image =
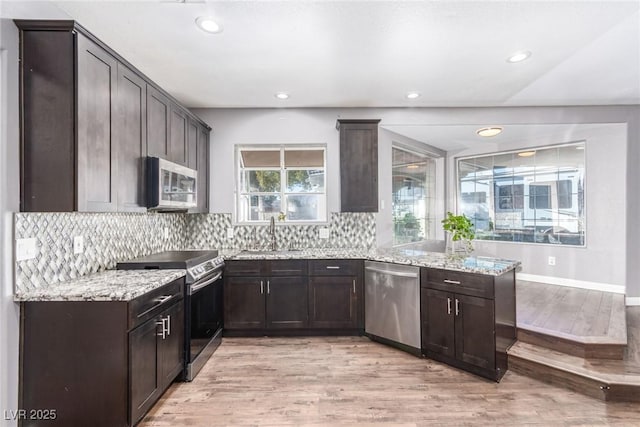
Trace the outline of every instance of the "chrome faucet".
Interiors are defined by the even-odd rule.
[[[277,250],[277,245],[275,231],[275,217],[271,215],[270,222],[269,231],[271,238],[271,248],[272,252]]]

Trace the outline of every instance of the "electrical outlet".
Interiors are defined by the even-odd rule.
[[[81,235],[77,236],[75,236],[73,240],[73,251],[75,255],[78,255],[84,253],[84,237]]]
[[[168,227],[164,227],[164,240],[169,239],[169,229]]]
[[[548,265],[553,266],[557,265],[556,264],[556,257],[552,256],[549,256],[548,259]]]
[[[380,210],[384,210],[385,208],[385,202],[382,198],[380,201]]]
[[[329,237],[329,229],[327,228],[320,228],[319,231],[319,238],[322,239],[328,239]]]
[[[226,233],[226,237],[229,239],[233,239],[234,237],[234,230],[231,226],[230,228],[227,228]]]
[[[22,239],[17,239],[16,242],[15,253],[16,261],[22,261],[32,259],[36,257],[37,253],[37,247],[35,238],[24,238]]]

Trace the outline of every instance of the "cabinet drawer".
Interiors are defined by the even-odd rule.
[[[260,260],[229,260],[225,262],[224,273],[227,276],[262,276],[266,274],[265,267],[265,262]]]
[[[313,260],[309,262],[309,271],[311,276],[354,276],[362,274],[363,262],[360,260]]]
[[[426,275],[426,283],[422,280],[426,287],[466,295],[490,298],[494,298],[494,276],[447,270],[426,268],[422,276],[424,280]]]
[[[307,260],[274,260],[266,262],[266,274],[270,276],[303,276],[307,275]]]
[[[138,297],[129,302],[128,307],[128,311],[129,315],[128,324],[129,329],[132,329],[157,315],[171,305],[183,298],[184,282],[184,278],[180,278],[170,283]]]

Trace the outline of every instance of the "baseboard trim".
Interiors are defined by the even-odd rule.
[[[628,306],[640,306],[640,297],[626,297],[625,302],[627,307]]]
[[[516,279],[551,284],[555,285],[579,288],[622,294],[625,294],[625,287],[621,285],[616,285],[604,283],[562,278],[550,276],[546,276],[523,273],[516,273]],[[638,302],[640,306],[640,298],[637,298]],[[627,298],[628,301],[631,298]]]

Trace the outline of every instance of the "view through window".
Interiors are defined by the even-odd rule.
[[[477,239],[517,242],[585,245],[585,203],[584,190],[585,168],[585,148],[584,141],[560,146],[539,148],[474,157],[457,159],[457,167],[459,184],[458,191],[460,212],[467,216],[475,226]]]
[[[417,153],[393,146],[392,151],[393,160],[392,165],[392,208],[394,235],[394,245],[398,245],[435,238],[435,187],[436,163],[434,159],[424,154]]]
[[[237,199],[238,222],[266,222],[273,216],[277,218],[281,213],[285,215],[286,221],[305,222],[327,221],[325,166],[325,146],[304,146],[281,146],[237,147],[238,170]]]

